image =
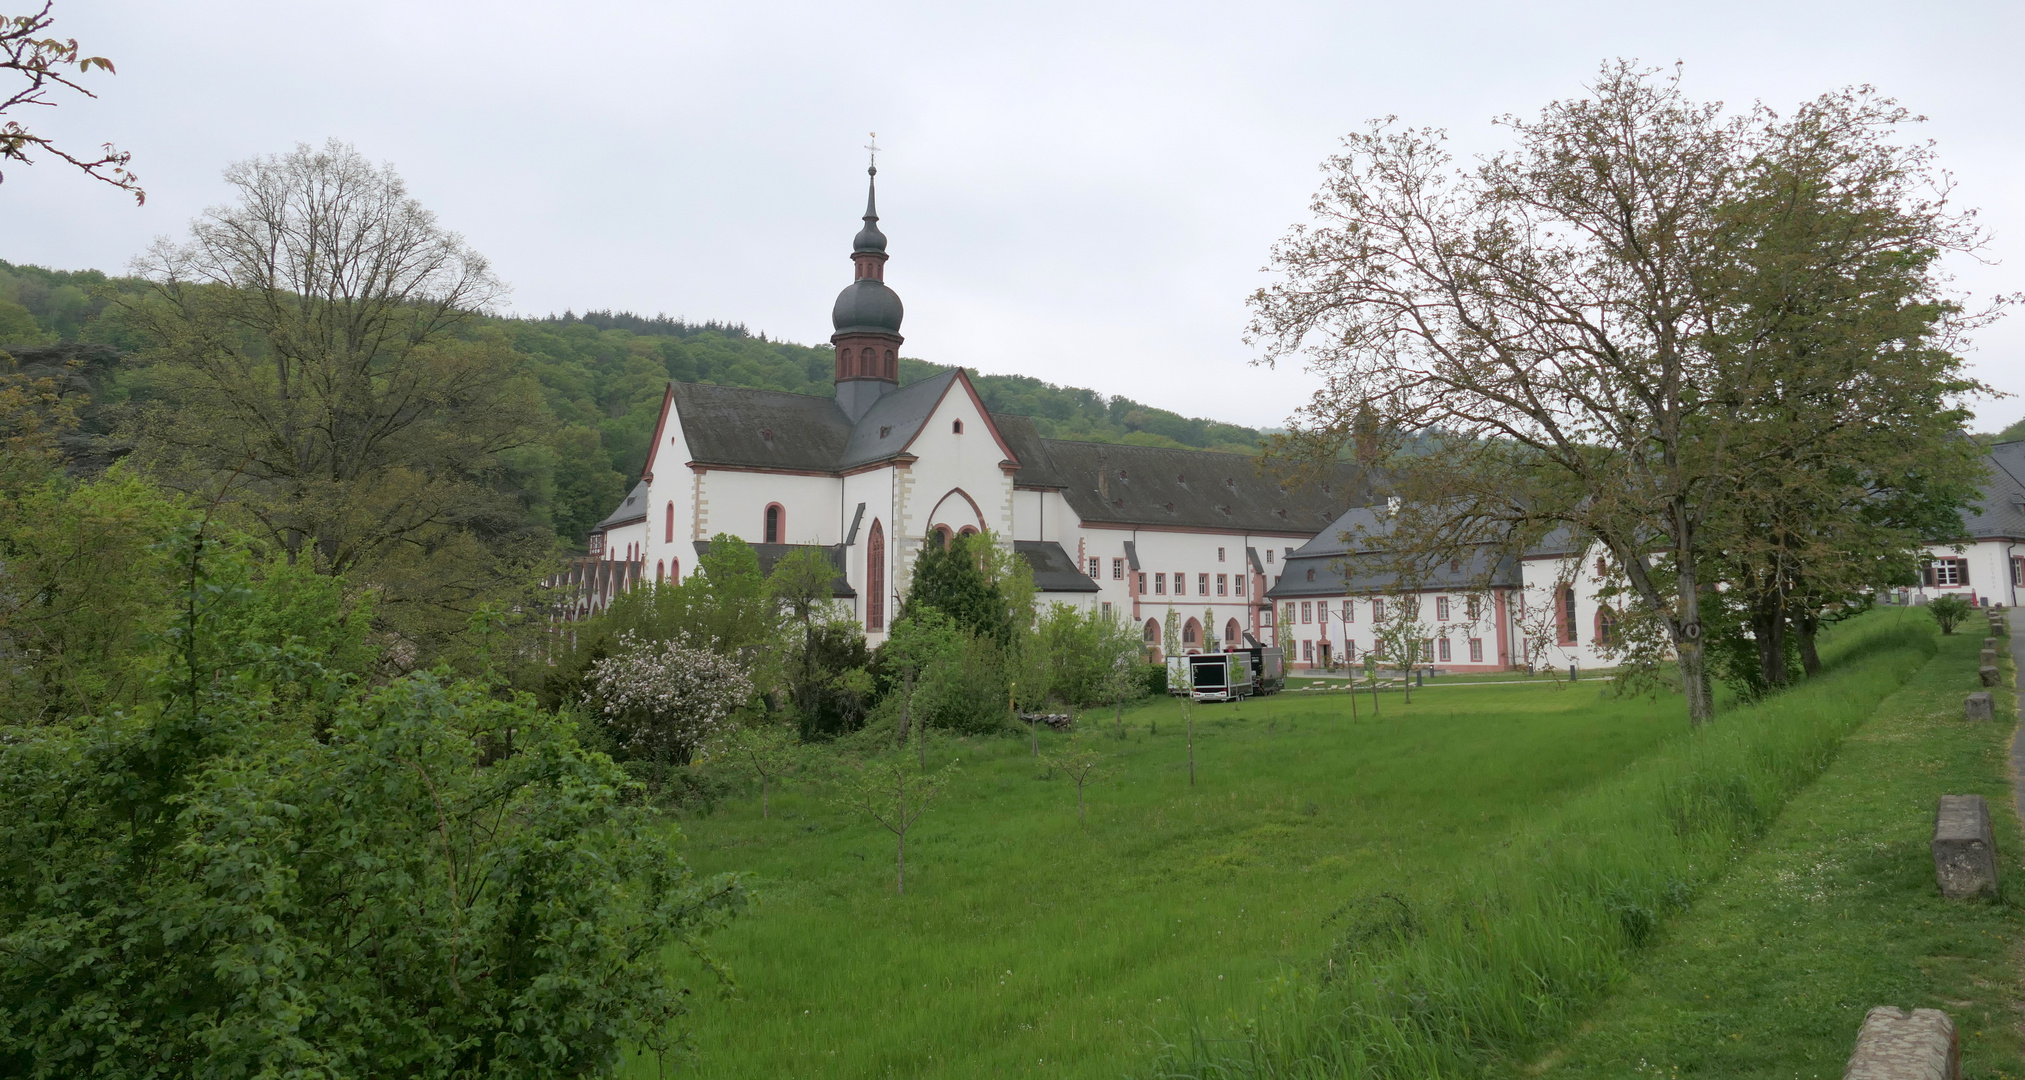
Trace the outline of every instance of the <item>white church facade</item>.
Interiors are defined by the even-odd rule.
[[[898,378],[903,304],[884,279],[887,239],[879,228],[874,189],[852,248],[853,277],[833,306],[836,393],[829,397],[684,383],[667,386],[641,480],[588,540],[591,558],[570,573],[577,615],[596,609],[633,584],[681,581],[716,534],[736,535],[754,546],[765,569],[796,548],[818,548],[837,569],[835,593],[875,646],[885,639],[924,545],[988,529],[1030,563],[1042,600],[1100,610],[1139,628],[1149,648],[1160,649],[1171,609],[1184,651],[1211,650],[1250,639],[1283,648],[1290,668],[1328,667],[1361,660],[1396,602],[1390,582],[1355,572],[1358,536],[1378,533],[1373,491],[1355,464],[1345,462],[1305,488],[1286,487],[1246,455],[1041,438],[1028,417],[992,414],[961,367],[902,387]],[[1486,566],[1457,559],[1418,592],[1424,663],[1455,671],[1607,666],[1613,612],[1599,597],[1606,568],[1589,552],[1548,547]],[[1965,521],[1975,539],[1965,554],[1936,547],[1927,592],[1956,590],[2008,606],[2025,598],[2025,442],[1994,451],[1990,504]]]

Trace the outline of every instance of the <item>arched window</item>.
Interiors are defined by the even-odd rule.
[[[866,375],[874,374],[875,351],[868,347],[861,350],[860,357],[860,373]]]
[[[945,552],[951,546],[952,534],[947,526],[938,525],[932,528],[930,536]]]
[[[665,561],[657,560],[656,578],[655,578],[657,586],[665,581]]]
[[[1146,622],[1144,628],[1144,639],[1146,643],[1156,645],[1160,642],[1162,635],[1162,630],[1158,620],[1150,618]]]
[[[680,576],[679,565],[679,558],[669,560],[670,572],[670,579],[671,583],[679,583]]]
[[[849,376],[852,372],[852,353],[848,347],[843,347],[839,349],[838,362],[840,375]]]
[[[1578,640],[1577,611],[1577,600],[1575,590],[1564,585],[1556,599],[1556,618],[1559,635],[1559,644],[1568,645],[1576,644]]]
[[[1199,622],[1191,617],[1184,625],[1182,629],[1182,644],[1186,647],[1195,647],[1201,642],[1201,628]]]
[[[675,504],[671,501],[667,502],[665,518],[664,542],[672,543],[674,539],[675,519]]]
[[[1594,643],[1600,646],[1611,646],[1615,644],[1615,631],[1618,621],[1616,613],[1606,606],[1599,605],[1595,619]]]
[[[866,629],[871,632],[883,631],[884,626],[886,578],[884,533],[880,522],[876,518],[871,527],[867,543],[866,592]]]
[[[897,381],[897,365],[895,352],[891,349],[886,349],[884,355],[884,376]]]
[[[952,429],[953,433],[959,435],[963,433],[964,428],[962,419],[953,420]]]
[[[1224,638],[1227,646],[1234,649],[1241,639],[1241,629],[1237,619],[1233,618],[1227,622],[1224,632]]]
[[[784,509],[778,502],[767,506],[764,512],[763,542],[769,544],[784,543]]]
[[[966,525],[959,530],[958,537],[967,537],[976,534],[978,530],[971,526]]]

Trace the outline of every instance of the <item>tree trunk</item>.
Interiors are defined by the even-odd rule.
[[[902,712],[899,725],[899,746],[904,749],[910,733],[910,714],[912,683],[912,672],[903,674],[903,689]]]
[[[1192,731],[1192,712],[1185,709],[1184,714],[1185,719],[1186,737],[1189,777],[1189,784],[1192,788],[1195,784],[1195,764],[1193,754]]]
[[[762,784],[762,816],[763,820],[768,819],[769,815],[768,799],[769,787],[768,778],[766,774],[762,773],[760,777]]]
[[[1822,667],[1817,648],[1816,637],[1820,621],[1809,613],[1795,620],[1795,632],[1804,673],[1811,678],[1820,675]]]
[[[896,858],[896,894],[904,896],[904,851],[905,833],[903,829],[897,833]]]
[[[1079,825],[1083,824],[1085,819],[1084,809],[1083,788],[1083,782],[1079,780],[1077,785],[1078,799],[1078,811]]]
[[[1674,640],[1691,726],[1699,727],[1713,719],[1713,691],[1703,645],[1703,629],[1699,616],[1699,584],[1695,572],[1691,543],[1677,538],[1689,534],[1683,519],[1685,510],[1677,506],[1674,513],[1676,542],[1673,558],[1678,570],[1676,593],[1680,607],[1680,615],[1674,631]]]
[[[1776,611],[1776,598],[1768,598],[1753,607],[1750,622],[1760,666],[1760,675],[1767,691],[1784,687],[1786,683],[1786,665],[1784,653],[1786,621],[1782,612]]]

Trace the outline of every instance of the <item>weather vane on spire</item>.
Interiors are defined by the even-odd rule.
[[[869,160],[868,169],[872,172],[876,173],[876,155],[880,148],[876,144],[876,132],[870,132],[870,142],[863,148],[869,151]]]

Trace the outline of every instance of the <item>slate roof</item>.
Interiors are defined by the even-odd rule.
[[[1040,437],[1032,419],[1026,416],[993,414],[992,421],[1020,465],[1014,476],[1015,486],[1060,489],[1069,483],[1056,467],[1047,449],[1047,441]]]
[[[749,545],[755,553],[762,576],[769,576],[779,562],[790,554],[799,551],[812,550],[822,552],[838,573],[832,584],[833,597],[843,599],[854,598],[858,595],[846,578],[844,568],[845,553],[842,545],[811,545],[754,543]],[[711,541],[693,541],[699,561],[707,554],[711,545]]]
[[[1379,542],[1392,531],[1389,523],[1381,519],[1376,507],[1365,506],[1346,510],[1316,536],[1284,559],[1280,575],[1265,595],[1272,600],[1389,591],[1399,584],[1398,572],[1384,564]],[[1420,587],[1460,589],[1480,587],[1487,579],[1492,586],[1517,587],[1522,583],[1518,560],[1485,546],[1473,549],[1465,558],[1438,563]],[[1310,569],[1316,574],[1313,582],[1306,579]]]
[[[1025,559],[1032,568],[1037,589],[1041,592],[1056,592],[1093,593],[1101,591],[1099,585],[1080,569],[1059,543],[1050,541],[1014,541],[1014,552]]]
[[[634,486],[617,509],[605,519],[599,522],[594,528],[600,530],[644,519],[647,515],[648,491],[648,483],[643,479]]]
[[[824,471],[834,471],[851,435],[851,424],[832,398],[781,392],[677,382],[671,385],[674,403],[688,447],[689,459],[703,464]]]
[[[1986,459],[1990,472],[1977,505],[1962,510],[1963,527],[1970,537],[1980,540],[2025,540],[2025,441],[1998,444],[1989,449]]]
[[[871,406],[850,433],[847,445],[831,468],[847,469],[897,456],[920,429],[957,375],[957,368],[935,376],[886,393]]]
[[[1073,479],[1064,485],[1064,497],[1085,523],[1139,526],[1149,528],[1187,527],[1312,535],[1326,528],[1347,505],[1369,502],[1368,487],[1355,464],[1338,463],[1325,482],[1303,487],[1283,487],[1273,478],[1261,473],[1259,459],[1241,454],[1062,440],[1040,440],[1056,475]]]

